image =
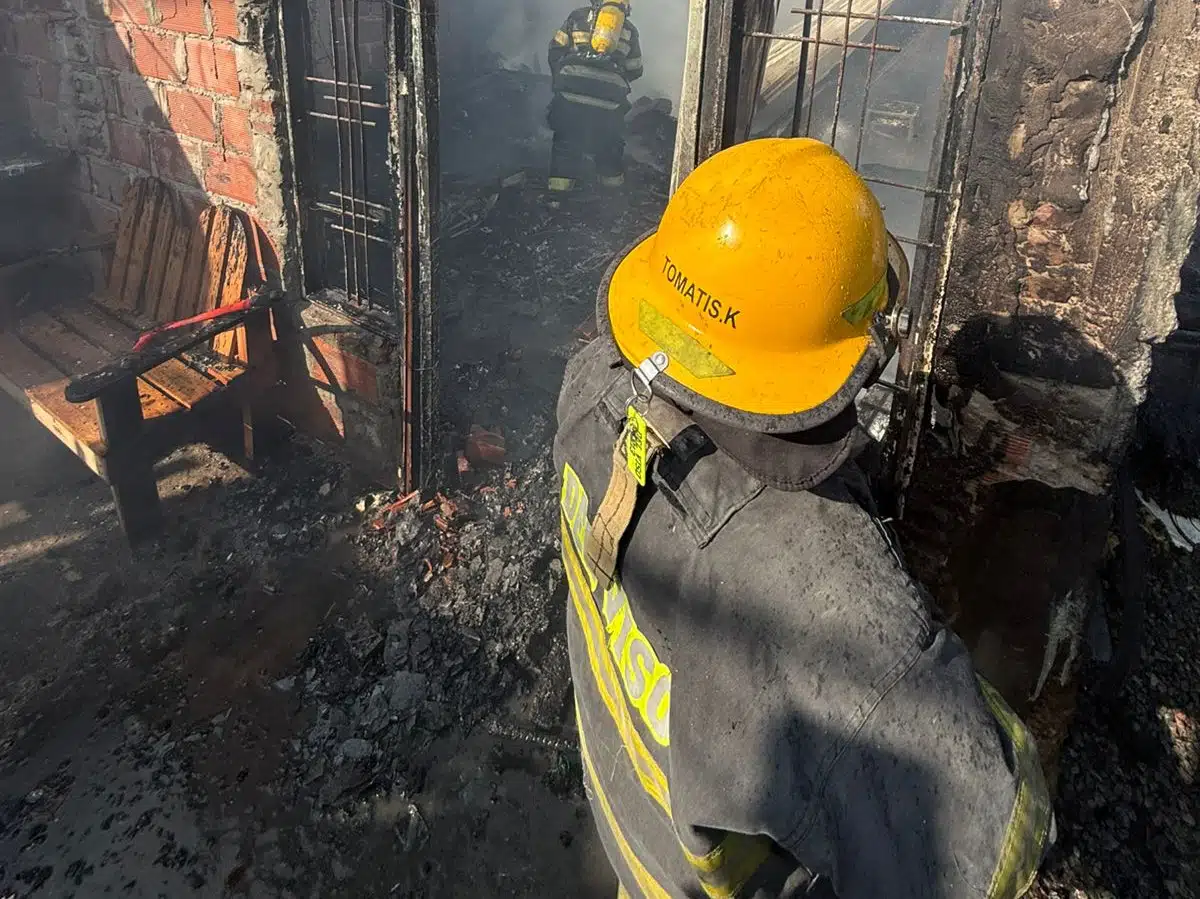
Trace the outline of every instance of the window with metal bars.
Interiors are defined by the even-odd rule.
[[[932,222],[921,221],[927,200],[936,205],[945,192],[937,184],[947,112],[946,95],[956,71],[964,22],[955,15],[953,0],[807,0],[779,4],[771,31],[746,31],[743,40],[766,42],[761,64],[762,77],[748,121],[750,136],[810,136],[826,141],[840,151],[870,183],[884,207],[890,230],[909,247],[933,249]]]
[[[292,109],[306,290],[321,299],[394,325],[400,323],[405,265],[397,259],[404,184],[397,184],[393,172],[406,170],[394,164],[397,107],[393,79],[389,77],[397,52],[392,4],[387,0],[308,0],[284,11],[287,30]]]
[[[907,336],[879,385],[893,396],[880,407],[892,420],[882,440],[899,513],[924,422],[949,258],[988,44],[980,24],[995,21],[995,0],[691,0],[683,95],[672,185],[676,187],[693,167],[725,146],[759,136],[810,136],[832,144],[859,170],[878,196],[890,229],[908,249],[913,268],[904,320]]]

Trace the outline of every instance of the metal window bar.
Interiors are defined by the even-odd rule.
[[[903,214],[916,236],[896,235],[899,241],[914,248],[910,292],[917,340],[900,355],[891,429],[893,442],[889,453],[899,514],[916,452],[921,407],[925,397],[956,216],[963,161],[957,144],[965,137],[969,145],[970,126],[963,119],[969,94],[978,92],[979,45],[974,32],[995,0],[935,0],[920,8],[918,0],[805,0],[789,10],[798,20],[760,30],[745,30],[740,34],[742,55],[748,54],[751,42],[761,42],[762,70],[750,117],[760,112],[768,127],[759,133],[820,137],[842,151],[870,184],[920,196],[919,207]],[[910,79],[920,104],[889,99],[898,95],[896,76]],[[864,145],[870,135],[890,135],[884,144],[871,143],[866,157],[876,156],[875,163],[864,166]],[[924,170],[923,186],[892,172]],[[897,135],[902,143],[879,154]],[[924,132],[918,144],[911,144],[918,127]],[[847,96],[861,108],[846,110]],[[838,132],[841,119],[846,119],[846,136]]]
[[[319,201],[312,202],[312,208],[349,218],[357,220],[364,220],[370,223],[380,223],[380,219],[378,215],[373,215],[349,209],[343,211],[343,207],[337,206]]]
[[[847,18],[876,21],[881,23],[890,22],[905,24],[939,26],[951,28],[961,28],[966,26],[965,22],[956,20],[933,17],[913,16],[880,13],[876,14],[849,11],[843,12],[826,10],[823,15],[833,18]],[[807,8],[791,8],[792,14],[811,16],[813,11]]]
[[[330,44],[329,51],[334,74],[333,83],[335,93],[347,82],[342,73],[343,64],[338,51],[339,43],[344,44],[338,37],[337,20],[334,7],[336,0],[329,0],[327,12]],[[358,293],[357,277],[357,248],[353,253],[354,262],[353,270],[351,264],[351,250],[352,242],[343,228],[333,225],[333,230],[341,232],[341,242],[345,292],[348,297],[356,297]],[[340,191],[348,190],[345,183],[345,156],[342,123],[339,115],[329,115],[310,110],[309,115],[318,118],[332,119],[336,124],[338,186]],[[342,221],[346,218],[345,204],[339,201]],[[351,184],[349,190],[352,195],[356,192]]]
[[[388,212],[390,208],[388,206],[357,197],[346,195],[336,191],[329,191],[329,194],[340,200],[345,200],[355,204],[360,204],[372,208]]]
[[[814,137],[814,115],[819,91],[826,87],[829,75],[834,75],[832,111],[828,141],[838,150],[838,125],[843,114],[847,67],[853,50],[867,50],[865,84],[861,98],[852,162],[857,169],[862,165],[863,146],[872,112],[871,91],[876,79],[878,53],[901,54],[905,47],[880,41],[880,25],[887,23],[919,29],[949,29],[953,35],[966,28],[966,19],[927,15],[912,15],[887,11],[896,0],[858,0],[859,4],[870,3],[871,11],[855,10],[855,0],[807,0],[804,7],[792,7],[790,13],[800,17],[799,28],[791,30],[745,31],[741,36],[744,41],[769,41],[763,68],[766,82],[773,64],[777,78],[779,66],[797,56],[795,96],[790,108],[790,135]],[[945,199],[949,192],[936,186],[936,171],[927,170],[926,185],[917,185],[865,173],[863,178],[870,183],[920,194],[936,203]],[[940,245],[930,234],[922,233],[917,237],[898,237],[902,242],[924,249],[938,249]],[[769,95],[772,84],[764,82],[756,99],[760,107],[777,98]],[[798,50],[780,52],[770,45],[776,43],[798,45]],[[822,48],[839,47],[832,57]],[[939,155],[935,146],[932,156]],[[831,29],[827,22],[837,24]]]
[[[750,38],[759,38],[824,46],[845,47],[849,49],[869,49],[897,53],[901,52],[901,47],[891,45],[850,42],[839,40],[825,40],[809,36],[752,31],[746,32],[744,36]]]
[[[303,207],[314,217],[306,242],[306,282],[312,290],[331,289],[326,295],[353,314],[381,315],[383,328],[398,326],[397,263],[379,245],[397,248],[394,231],[399,218],[393,187],[394,171],[389,153],[394,99],[380,58],[398,38],[388,32],[392,18],[385,0],[306,0],[307,30],[303,35],[292,32],[293,47],[299,42],[309,71],[298,73],[306,103],[297,115],[312,124],[308,140],[310,156],[304,163],[308,188]]]
[[[361,127],[376,127],[377,123],[373,121],[351,116],[331,114],[313,110],[309,110],[308,115],[313,117],[351,125],[357,124]]]
[[[329,79],[313,76],[305,76],[305,80],[309,82],[337,87],[356,87],[362,90],[369,91],[373,89],[371,85],[355,84],[334,79]]]
[[[357,100],[329,95],[324,95],[322,99],[333,101],[337,103],[346,103],[350,105],[365,108],[384,110],[388,108],[386,104],[383,104],[369,101]]]
[[[391,241],[385,238],[367,232],[345,227],[336,223],[332,223],[328,225],[332,229],[351,236],[368,240],[391,246]]]

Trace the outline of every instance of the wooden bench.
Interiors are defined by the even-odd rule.
[[[157,326],[244,301],[249,251],[246,229],[238,212],[223,206],[206,206],[195,218],[187,215],[177,194],[155,178],[132,183],[123,200],[106,290],[87,301],[24,311],[0,333],[0,387],[28,408],[43,425],[111,486],[120,521],[131,544],[158,533],[162,517],[147,430],[204,404],[220,393],[242,406],[245,455],[255,458],[255,430],[269,413],[269,393],[277,377],[269,305],[281,296],[277,290],[260,285],[250,308],[194,326],[164,331],[135,353],[138,335]]]

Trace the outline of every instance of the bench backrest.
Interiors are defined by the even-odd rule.
[[[160,179],[142,178],[132,183],[123,197],[107,291],[100,301],[115,311],[129,313],[156,324],[177,321],[241,300],[245,281],[248,250],[246,231],[239,215],[227,206],[205,206],[196,218],[187,215],[178,195]]]

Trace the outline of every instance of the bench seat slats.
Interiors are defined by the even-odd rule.
[[[105,448],[100,435],[99,420],[95,402],[78,405],[67,402],[63,394],[68,378],[26,345],[12,333],[0,333],[0,386],[11,396],[31,411],[35,418],[87,464],[91,470],[102,477],[106,476],[104,458]]]
[[[53,310],[53,317],[114,357],[130,351],[138,336],[137,332],[116,320],[97,307],[84,305],[76,305]],[[172,359],[146,373],[141,379],[190,409],[221,388],[223,384],[197,371],[179,359]]]

